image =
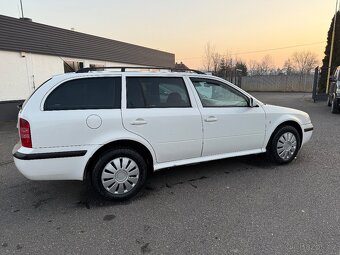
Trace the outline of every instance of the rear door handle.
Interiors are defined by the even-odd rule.
[[[129,124],[133,125],[144,125],[148,123],[144,120],[145,119],[139,118],[134,121]]]
[[[206,118],[205,121],[206,122],[216,122],[218,119],[214,116],[210,116]]]

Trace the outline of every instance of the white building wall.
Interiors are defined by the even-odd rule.
[[[94,64],[108,66],[140,66],[140,65],[121,63],[109,62],[96,60],[80,59],[74,58],[53,56],[38,54],[23,52],[18,52],[4,51],[0,50],[0,101],[19,100],[25,99],[39,86],[45,81],[55,75],[64,73],[64,65],[63,61],[70,61],[83,62],[85,67],[89,67],[90,64]]]
[[[59,58],[52,56],[43,55],[20,52],[0,51],[0,101],[15,100],[19,100],[26,99],[34,90],[38,86],[53,75],[64,72],[63,61]]]

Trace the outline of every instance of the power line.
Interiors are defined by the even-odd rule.
[[[238,55],[245,54],[258,53],[270,51],[272,51],[286,49],[301,47],[315,45],[319,44],[326,43],[326,41],[321,41],[323,42],[318,42],[306,44],[302,44],[298,45],[290,46],[275,48],[267,49],[263,50],[251,51],[246,52],[242,52],[231,54],[232,55]]]
[[[319,44],[326,43],[326,41],[321,41],[323,42],[317,42],[304,44],[300,44],[288,46],[275,48],[264,49],[262,50],[249,51],[243,52],[232,53],[229,55],[243,55],[255,53],[260,53],[272,51],[287,49],[301,47],[315,45]],[[181,59],[183,60],[198,59],[202,57],[201,55],[201,57],[197,57],[187,58]]]

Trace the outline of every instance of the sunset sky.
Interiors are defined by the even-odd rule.
[[[73,28],[78,31],[175,53],[177,62],[182,61],[191,68],[202,68],[202,57],[205,44],[209,42],[214,45],[217,51],[222,54],[228,53],[245,61],[260,60],[266,55],[271,55],[275,65],[280,66],[294,51],[310,50],[316,53],[320,61],[323,57],[327,33],[335,8],[335,0],[230,0],[212,0],[208,1],[192,0],[173,0],[169,1],[157,0],[99,0],[95,1],[91,0],[23,0],[25,16],[33,19],[33,21],[69,29]],[[19,18],[19,0],[0,0],[0,14]],[[309,45],[299,47],[254,53],[250,52],[307,44]]]

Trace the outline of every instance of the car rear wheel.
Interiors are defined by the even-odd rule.
[[[298,132],[295,127],[289,126],[283,126],[276,130],[271,140],[268,145],[267,149],[267,153],[271,160],[276,163],[281,164],[285,164],[291,162],[296,156],[299,150],[301,142],[300,136]]]
[[[97,192],[106,198],[112,200],[123,200],[131,198],[138,193],[145,183],[147,175],[147,164],[141,155],[137,152],[128,148],[121,148],[108,151],[102,154],[95,165],[92,175],[92,183]]]
[[[331,108],[331,112],[334,113],[339,113],[339,103],[337,99],[338,98],[334,98],[332,101]]]

